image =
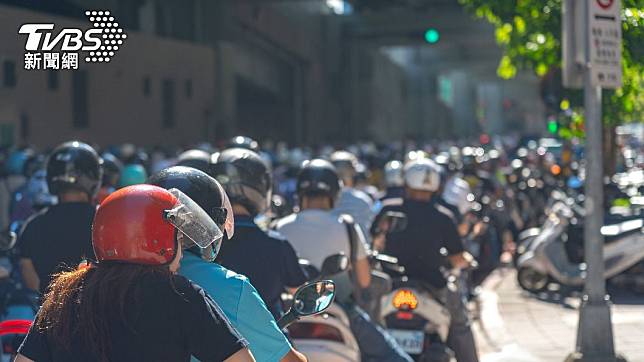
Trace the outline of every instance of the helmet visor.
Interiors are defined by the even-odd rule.
[[[226,192],[222,189],[223,199],[223,203],[222,207],[226,209],[226,219],[223,225],[224,230],[226,233],[228,239],[232,238],[234,234],[234,216],[232,207],[228,196]]]
[[[173,188],[169,190],[178,200],[172,209],[165,211],[164,215],[165,219],[175,227],[199,248],[203,249],[214,243],[218,246],[223,236],[223,232],[212,219],[199,205],[178,189]]]

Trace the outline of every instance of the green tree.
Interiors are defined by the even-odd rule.
[[[545,78],[561,65],[561,22],[562,0],[458,0],[463,6],[477,17],[485,19],[495,26],[496,40],[504,52],[497,70],[498,76],[505,79],[514,77],[518,69],[531,69],[540,77]],[[609,154],[614,156],[614,127],[625,122],[644,122],[644,53],[644,0],[622,0],[623,50],[622,48],[623,87],[616,90],[605,90],[603,100],[603,120],[606,127],[605,138],[607,147],[612,150]],[[567,113],[572,123],[576,124],[580,123],[579,110],[583,100],[579,91],[561,89],[558,93],[561,99],[556,100],[557,105],[562,100],[570,101],[570,109]],[[606,165],[610,167],[615,162],[608,158]]]

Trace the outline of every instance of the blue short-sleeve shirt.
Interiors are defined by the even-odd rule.
[[[290,351],[291,345],[283,333],[278,327],[275,320],[256,290],[245,276],[236,273],[225,268],[218,264],[205,262],[200,257],[190,252],[186,252],[181,262],[179,273],[202,287],[220,307],[231,323],[248,342],[250,350],[258,362],[269,361],[279,361]]]

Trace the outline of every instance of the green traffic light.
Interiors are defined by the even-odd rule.
[[[552,120],[550,121],[549,121],[547,126],[548,130],[551,134],[556,134],[558,131],[559,126],[557,122],[557,121]]]
[[[439,33],[436,29],[430,28],[425,33],[425,39],[428,43],[433,44],[438,42],[440,38],[440,34]]]

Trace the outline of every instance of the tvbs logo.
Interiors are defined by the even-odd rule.
[[[49,23],[35,23],[25,24],[20,27],[18,33],[27,35],[25,46],[25,69],[78,69],[78,52],[86,52],[84,60],[89,63],[109,62],[122,45],[127,35],[109,11],[95,10],[84,12],[93,27],[86,30],[75,28],[64,28],[59,30],[55,29],[55,24]]]
[[[60,49],[62,51],[72,51],[85,50],[83,51],[97,50],[101,45],[100,36],[102,33],[102,29],[89,29],[84,33],[79,29],[63,29],[57,36],[53,37],[52,31],[54,28],[54,24],[23,24],[18,32],[21,34],[28,34],[25,50],[30,51],[36,51],[40,50],[47,51],[51,51],[57,45],[62,42]],[[83,40],[87,41],[91,45],[84,45]],[[44,35],[42,31],[47,31]]]

